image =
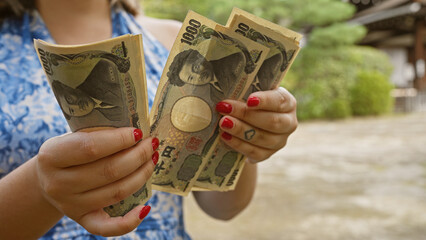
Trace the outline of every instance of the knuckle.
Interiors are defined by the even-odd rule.
[[[237,121],[232,121],[234,122],[234,126],[232,130],[231,128],[233,135],[238,136],[244,136],[244,131],[243,126],[240,126],[242,125],[235,122]]]
[[[137,157],[140,163],[139,167],[140,166],[142,165],[146,162],[147,162],[150,156],[150,150],[145,147],[141,146],[141,147],[136,148],[137,153]]]
[[[289,103],[289,102],[286,95],[284,91],[278,91],[279,94],[278,95],[277,99],[278,107],[278,111],[281,112],[285,111],[287,103],[288,105]]]
[[[294,118],[292,118],[289,131],[291,132],[289,133],[292,133],[297,129],[298,125],[298,120],[295,116]]]
[[[263,144],[267,144],[269,143],[268,140],[270,140],[266,137],[265,136],[264,134],[256,134],[255,139],[256,143],[259,143],[265,145]]]
[[[259,151],[258,150],[257,155],[254,156],[254,158],[256,161],[257,162],[261,162],[265,160],[271,156],[272,155],[268,152],[264,151]]]
[[[127,193],[126,192],[123,188],[123,187],[119,185],[117,186],[116,187],[113,192],[112,198],[114,201],[115,202],[119,202],[126,198],[127,197]]]
[[[242,140],[237,139],[239,138],[234,138],[234,137],[229,141],[227,141],[227,144],[231,146],[229,147],[231,147],[238,151],[238,149],[241,149],[243,145],[243,144]]]
[[[82,151],[87,157],[91,159],[96,157],[97,156],[99,151],[96,146],[95,142],[93,138],[90,134],[84,133],[81,138],[82,138],[81,144],[80,147]]]
[[[273,155],[273,152],[269,152],[264,155],[263,156],[260,161],[263,161],[269,158]]]
[[[249,116],[249,110],[247,106],[243,106],[240,111],[241,111],[240,114],[242,119],[247,119]]]
[[[53,161],[53,157],[47,149],[43,147],[43,144],[39,151],[37,157],[38,162],[43,165],[47,164]]]
[[[273,114],[270,119],[272,120],[270,120],[271,122],[271,126],[274,131],[277,131],[282,130],[284,123],[282,116],[279,114]]]
[[[287,138],[283,139],[283,140],[278,142],[276,146],[276,149],[280,149],[286,146],[287,142]]]
[[[53,141],[53,139],[48,139],[47,141],[42,144],[37,155],[37,158],[40,163],[44,165],[45,164],[47,164],[55,160],[55,158],[51,153],[51,145]]]
[[[106,161],[105,165],[104,163],[103,175],[105,178],[106,179],[110,181],[111,180],[116,180],[118,176],[118,172],[114,165],[112,161]]]
[[[153,166],[151,167],[144,167],[142,170],[142,174],[144,184],[151,176],[153,172],[154,167]]]
[[[126,147],[127,146],[129,141],[128,140],[128,135],[126,133],[122,132],[121,131],[117,140],[119,145],[120,143],[120,146]]]
[[[247,156],[251,159],[255,161],[259,161],[259,153],[258,149],[254,148],[250,148],[246,155]]]
[[[272,146],[276,143],[274,141],[271,137],[264,135],[266,134],[256,134],[256,142],[253,142],[253,144],[257,144],[256,145],[261,147],[268,148],[271,146]]]

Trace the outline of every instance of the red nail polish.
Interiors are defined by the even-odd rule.
[[[228,118],[224,118],[222,122],[221,127],[230,129],[233,128],[233,124],[234,125],[232,120]]]
[[[247,102],[247,106],[252,107],[258,106],[260,102],[260,99],[254,96],[252,96],[248,98]]]
[[[159,156],[158,150],[157,152],[156,150],[152,156],[152,160],[155,166],[158,162]]]
[[[144,206],[141,210],[139,214],[139,219],[143,219],[147,216],[151,209],[151,206],[147,205],[145,206]]]
[[[135,141],[136,142],[137,142],[142,139],[143,135],[142,131],[140,130],[142,129],[135,129],[133,132],[134,137]]]
[[[152,139],[152,147],[154,151],[159,147],[159,139],[155,137],[155,138]]]
[[[216,106],[216,110],[219,112],[228,114],[231,113],[232,109],[232,105],[228,103],[224,102],[218,102]]]
[[[224,132],[223,131],[222,136],[225,140],[231,140],[232,139],[232,135],[226,132]]]

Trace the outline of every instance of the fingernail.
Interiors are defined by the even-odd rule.
[[[139,219],[141,219],[141,220],[145,218],[147,216],[151,209],[151,206],[147,205],[145,206],[141,209],[141,210],[139,214]]]
[[[157,152],[156,150],[152,156],[152,160],[155,166],[158,162],[159,156],[158,150]]]
[[[258,97],[252,96],[248,98],[247,102],[247,106],[252,107],[258,106],[260,102],[260,99]]]
[[[224,138],[226,140],[231,140],[232,139],[232,135],[226,132],[223,132],[222,134],[222,138]]]
[[[155,138],[152,139],[152,147],[154,151],[159,147],[159,139],[155,137]]]
[[[142,129],[135,129],[133,132],[134,137],[135,141],[136,142],[137,142],[142,139],[143,135],[142,131],[140,130]]]
[[[234,125],[232,120],[228,118],[224,118],[222,122],[221,127],[230,129],[233,128],[233,124]]]
[[[224,102],[219,102],[218,104],[217,102],[216,109],[217,111],[223,113],[227,113],[225,114],[231,113],[232,109],[232,105],[228,103]]]

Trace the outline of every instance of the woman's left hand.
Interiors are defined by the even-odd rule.
[[[286,145],[288,137],[296,130],[298,123],[296,113],[296,98],[285,89],[281,87],[273,90],[256,92],[251,94],[246,102],[234,100],[227,100],[220,102],[216,105],[216,110],[224,115],[219,123],[220,127],[223,131],[221,135],[222,140],[232,148],[248,157],[248,161],[252,163],[256,163],[266,159]]]

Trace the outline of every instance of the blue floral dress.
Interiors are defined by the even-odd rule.
[[[0,23],[0,179],[37,154],[41,144],[51,137],[63,134],[70,131],[57,103],[38,60],[33,44],[33,38],[42,39],[49,42],[54,42],[37,11],[28,12],[21,18],[7,19]],[[190,239],[184,230],[182,204],[182,197],[154,191],[152,197],[147,204],[152,205],[152,210],[139,227],[132,232],[120,237],[112,237],[107,239]],[[169,52],[148,32],[144,31],[136,22],[133,17],[118,6],[114,6],[111,12],[113,24],[113,37],[129,33],[143,33],[143,38],[149,101],[149,105],[151,108],[159,80]],[[94,236],[68,217],[64,217],[40,239],[105,239],[104,237]]]

